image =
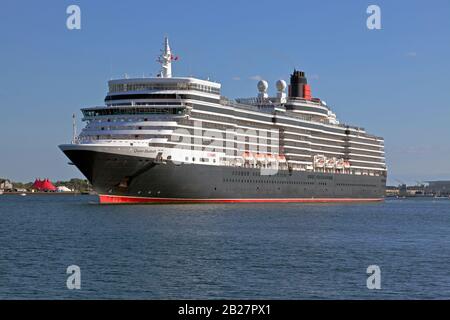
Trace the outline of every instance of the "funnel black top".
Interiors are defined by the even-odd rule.
[[[290,97],[302,97],[304,96],[303,89],[303,85],[307,84],[307,80],[303,71],[298,71],[294,69],[294,71],[290,78]]]

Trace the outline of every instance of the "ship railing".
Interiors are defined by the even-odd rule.
[[[184,103],[176,104],[173,102],[160,102],[156,103],[136,104],[130,105],[131,104],[117,105],[100,106],[96,106],[85,108],[80,109],[82,110],[94,110],[100,109],[121,108],[125,108],[146,107],[158,107],[163,106],[184,107],[187,105]]]
[[[360,137],[375,139],[380,141],[383,146],[384,144],[384,139],[385,138],[366,133],[364,128],[355,127],[342,124],[339,125],[339,127],[354,129],[362,132],[356,132],[356,137],[362,136]]]
[[[271,104],[266,102],[262,102],[259,104],[248,104],[240,103],[234,100],[231,100],[225,97],[221,97],[220,102],[221,105],[227,106],[236,107],[235,108],[261,112],[272,112],[273,108],[277,106],[276,104]]]
[[[313,106],[319,106],[324,107],[328,109],[331,109],[326,105],[325,105],[320,102],[313,101],[299,97],[286,97],[290,100],[288,101],[298,102],[306,104]]]
[[[220,101],[221,104],[227,106],[235,107],[235,108],[261,112],[272,113],[276,107],[284,108],[283,104],[275,103],[270,104],[266,102],[265,103],[261,102],[260,104],[245,104],[234,101],[224,97]],[[310,117],[304,116],[297,114],[293,113],[289,113],[289,116],[305,121],[316,123],[325,123],[325,121],[315,120]],[[243,98],[239,100],[244,101]],[[255,100],[259,98],[254,98]],[[251,99],[253,98],[248,98]]]

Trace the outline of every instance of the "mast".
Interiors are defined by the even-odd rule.
[[[75,113],[73,113],[72,118],[72,123],[73,135],[72,144],[76,144],[76,139],[77,141],[76,136],[77,132],[75,131],[77,131],[76,126],[76,120]]]
[[[170,49],[168,37],[165,37],[164,45],[164,49],[163,49],[161,54],[158,59],[158,61],[161,65],[161,70],[160,77],[166,78],[170,78],[172,77],[172,73],[171,64],[172,60],[176,61],[178,58],[173,56]]]

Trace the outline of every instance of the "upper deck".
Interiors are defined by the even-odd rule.
[[[162,69],[157,77],[128,78],[116,79],[108,81],[108,92],[105,98],[105,106],[82,109],[84,116],[83,120],[89,121],[96,120],[111,120],[127,118],[132,119],[144,116],[145,121],[153,119],[177,119],[189,116],[190,110],[198,103],[215,107],[222,112],[229,115],[231,111],[240,114],[244,112],[257,118],[259,113],[271,117],[273,123],[278,122],[293,125],[303,124],[311,128],[320,129],[337,132],[346,132],[371,138],[383,142],[382,138],[367,134],[363,128],[341,124],[329,106],[321,99],[313,96],[304,72],[295,70],[291,76],[289,85],[281,79],[276,82],[276,96],[268,96],[268,83],[263,80],[258,82],[258,95],[250,98],[239,98],[232,100],[221,95],[221,84],[217,82],[190,77],[172,77],[171,62],[178,59],[172,55],[167,38],[164,50],[160,57]]]
[[[162,91],[166,92],[175,91],[183,91],[190,90],[220,95],[221,84],[207,80],[203,80],[191,77],[173,77],[169,78],[153,77],[151,78],[135,78],[127,79],[129,78],[110,80],[108,83],[109,90],[108,95],[128,93],[132,92],[136,93],[141,92],[158,92]]]

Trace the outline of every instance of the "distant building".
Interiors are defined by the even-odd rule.
[[[428,181],[427,192],[427,193],[431,193],[440,196],[450,196],[450,181],[448,180],[446,181]]]
[[[64,186],[58,186],[56,190],[58,192],[72,192],[72,190]]]
[[[13,186],[10,180],[6,179],[0,179],[0,190],[4,190],[9,191],[13,189]]]
[[[399,194],[399,188],[396,186],[386,186],[386,189],[385,194],[387,197],[391,197],[398,196]]]
[[[405,184],[403,184],[399,186],[399,191],[398,195],[401,197],[405,197],[408,196],[408,192],[407,185]]]
[[[386,196],[389,197],[414,197],[429,196],[432,194],[427,192],[426,186],[423,184],[421,184],[413,186],[408,186],[405,184],[401,184],[397,186],[387,186],[386,189]]]

